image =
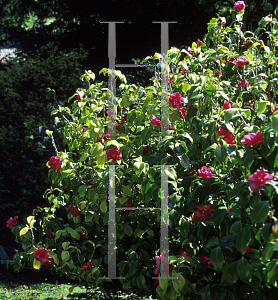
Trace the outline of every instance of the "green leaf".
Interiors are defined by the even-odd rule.
[[[210,286],[208,283],[207,285],[198,291],[198,295],[200,295],[202,300],[210,300],[211,298],[210,290]]]
[[[228,193],[228,198],[231,199],[237,196],[238,195],[239,195],[240,190],[244,187],[245,183],[246,182],[240,181],[238,182],[237,182],[233,189]]]
[[[239,108],[232,108],[225,110],[224,118],[226,122],[227,122],[236,116],[239,115]]]
[[[257,113],[258,115],[263,113],[265,111],[266,107],[266,105],[270,102],[268,101],[260,101],[256,103],[257,109]]]
[[[177,109],[175,109],[169,112],[169,117],[170,123],[174,124],[176,121],[179,114],[179,110]]]
[[[130,103],[129,98],[129,96],[125,94],[122,95],[122,100],[121,105],[127,107],[129,107]]]
[[[185,93],[191,88],[191,85],[190,84],[185,82],[185,83],[182,84],[182,92]]]
[[[123,194],[126,196],[132,196],[132,192],[130,186],[123,186]]]
[[[249,279],[252,278],[253,272],[252,267],[251,269],[250,265],[246,259],[242,256],[240,260],[238,261],[237,266],[237,270],[239,278],[243,281],[248,282],[249,282]]]
[[[202,87],[200,86],[193,86],[189,89],[188,94],[188,101],[193,102],[197,101],[203,97],[203,94],[201,93]]]
[[[26,227],[25,227],[21,229],[19,233],[20,236],[24,235],[28,232],[28,228]]]
[[[234,285],[237,281],[238,280],[237,265],[237,261],[233,261],[230,266],[224,270],[223,274],[222,275],[221,282],[223,286],[230,286]]]
[[[214,223],[215,227],[218,227],[220,225],[224,218],[227,213],[227,210],[225,209],[217,209],[214,213],[213,211],[211,218],[208,220],[213,223]]]
[[[254,207],[251,214],[251,220],[255,225],[255,223],[264,222],[269,212],[269,201],[259,201]]]
[[[225,162],[225,158],[227,157],[227,151],[226,147],[222,146],[217,146],[215,150],[215,155],[218,161],[221,162]]]
[[[70,242],[63,242],[62,245],[63,249],[66,250],[67,250],[68,246],[69,246]]]
[[[223,266],[224,262],[224,257],[220,245],[212,250],[209,258],[214,268],[217,272],[220,272]]]
[[[140,274],[139,278],[138,276],[136,281],[137,283],[137,284],[141,290],[147,290],[147,287],[146,280],[143,274]]]
[[[30,226],[30,228],[33,228],[35,221],[36,223],[35,216],[29,216],[28,218],[27,216],[27,221]]]
[[[265,262],[271,259],[272,257],[273,252],[278,250],[278,240],[277,240],[273,242],[267,242],[267,243],[262,253],[262,258],[263,262]]]
[[[81,162],[85,161],[89,156],[89,153],[83,153],[83,154],[80,159]]]
[[[80,239],[80,237],[77,231],[73,229],[70,227],[66,227],[65,231],[68,233],[74,238],[78,240]]]
[[[104,146],[100,143],[95,143],[93,148],[91,149],[90,150],[90,154],[94,157],[95,157],[103,152]]]
[[[172,279],[173,285],[173,286],[175,290],[178,294],[182,294],[181,293],[185,284],[185,278],[180,274],[182,273],[177,273],[173,271],[172,273],[172,277],[176,278],[174,279]]]
[[[238,234],[242,229],[242,225],[240,220],[239,220],[235,222],[234,222],[230,228],[230,233],[236,237]]]
[[[161,289],[166,290],[168,286],[168,282],[167,275],[163,275],[163,273],[159,278],[159,287],[160,285]]]
[[[41,262],[36,260],[34,257],[33,262],[33,268],[39,270],[41,266]]]
[[[180,161],[180,163],[185,169],[189,170],[191,166],[190,165],[188,157],[185,153],[184,155],[178,157]]]
[[[69,258],[69,252],[67,251],[62,251],[61,256],[61,257],[64,262],[68,260]]]
[[[97,155],[97,164],[100,169],[102,166],[103,166],[107,159],[107,157],[106,153],[102,153],[102,154]]]
[[[142,142],[144,144],[148,141],[152,134],[152,129],[150,128],[146,128],[141,132]]]
[[[165,169],[165,171],[166,175],[167,175],[172,179],[176,181],[177,179],[177,175],[174,169],[169,167]]]
[[[274,114],[276,115],[273,115],[272,123],[273,131],[274,129],[275,136],[277,136],[278,130],[278,114]]]
[[[106,200],[102,201],[101,200],[100,209],[103,213],[105,213],[107,212],[107,205]]]
[[[133,236],[133,230],[131,226],[129,225],[125,225],[124,230],[125,234],[129,236]]]
[[[236,247],[238,251],[242,254],[244,254],[246,250],[246,248],[251,240],[251,231],[249,227],[244,227],[239,233],[236,239]]]

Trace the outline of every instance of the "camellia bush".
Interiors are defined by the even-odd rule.
[[[44,265],[62,272],[79,281],[101,285],[108,276],[108,239],[109,205],[108,194],[109,166],[115,165],[116,207],[127,207],[126,211],[116,210],[116,237],[117,274],[124,290],[132,287],[147,294],[151,292],[161,299],[276,299],[278,275],[278,188],[277,177],[278,155],[277,147],[278,137],[277,69],[278,23],[273,14],[261,19],[255,32],[241,32],[245,5],[243,1],[237,1],[231,11],[233,21],[228,27],[224,18],[213,18],[208,24],[208,31],[203,41],[199,40],[186,49],[171,48],[168,52],[168,87],[169,119],[167,135],[161,136],[161,91],[162,81],[158,68],[152,80],[152,85],[144,87],[126,83],[125,77],[121,72],[102,69],[100,73],[116,76],[121,83],[115,99],[117,108],[115,117],[118,135],[112,135],[108,126],[113,112],[109,109],[108,102],[111,92],[100,83],[92,84],[95,75],[88,70],[81,78],[88,82],[88,88],[79,91],[69,99],[69,107],[55,107],[52,112],[57,122],[56,130],[63,131],[63,151],[58,152],[53,136],[56,132],[46,131],[52,141],[54,153],[47,164],[52,185],[45,194],[49,201],[50,207],[38,207],[27,220],[27,225],[17,225],[17,216],[11,217],[7,224],[25,251],[14,255],[13,268],[18,270],[26,265],[33,265],[36,270]],[[164,254],[160,250],[160,235],[161,211],[150,208],[161,207],[161,165],[169,165],[167,172],[169,193],[169,261],[165,263]],[[153,57],[146,58],[146,62],[157,63],[162,57],[157,52]],[[165,264],[169,266],[169,279],[160,276]],[[139,210],[127,210],[134,206]]]

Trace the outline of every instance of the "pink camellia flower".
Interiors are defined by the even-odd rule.
[[[112,116],[113,115],[113,111],[107,110],[106,112],[108,116]]]
[[[210,168],[206,168],[208,167],[204,166],[200,169],[198,169],[198,173],[201,178],[213,178],[213,170]]]
[[[198,208],[194,211],[193,217],[193,221],[196,222],[198,222],[200,219],[204,221],[210,220],[209,219],[210,217],[212,212],[214,212],[213,205],[214,204],[211,204],[207,205],[198,205],[194,207]]]
[[[173,108],[179,108],[182,104],[184,101],[183,97],[177,92],[178,93],[171,94],[168,102]]]
[[[83,127],[83,132],[87,131],[87,127]]]
[[[244,87],[248,88],[249,84],[249,81],[247,80],[241,79],[243,80],[240,79],[237,84],[240,88],[241,85],[244,89]]]
[[[44,250],[43,248],[39,248],[39,249],[34,251],[33,254],[33,255],[37,261],[39,261],[46,262],[48,257],[49,257],[49,253]]]
[[[165,272],[165,267],[167,262],[165,257],[163,252],[160,256],[155,256],[156,264],[156,268],[154,272],[155,275],[158,275],[160,272],[160,262],[161,264],[161,273]],[[173,270],[173,268],[172,264],[169,264],[169,272],[170,274]]]
[[[161,125],[160,126],[161,122],[159,118],[154,116],[153,114],[151,117],[151,123],[154,125],[156,125],[160,127]]]
[[[58,169],[61,168],[62,162],[61,158],[58,156],[53,156],[51,157],[50,158],[50,159],[48,163],[49,166],[54,169]]]
[[[49,235],[50,238],[52,238],[56,235],[55,234],[54,232],[50,232]]]
[[[106,151],[106,153],[108,161],[111,159],[112,159],[114,163],[116,161],[119,160],[122,156],[122,155],[120,151],[118,151],[117,147],[113,147],[113,148]]]
[[[220,127],[217,131],[218,135],[220,136],[224,136],[224,138],[223,138],[226,143],[230,145],[236,144],[236,142],[234,138],[234,134],[232,132],[225,130]],[[221,144],[223,145],[222,141],[220,141],[220,145]]]
[[[200,46],[203,44],[203,41],[202,41],[198,39],[197,41],[197,45]]]
[[[81,272],[83,272],[87,270],[90,270],[90,266],[94,265],[93,264],[93,262],[89,261],[85,263],[83,263],[83,269],[82,267]]]
[[[262,142],[263,140],[263,135],[262,133],[261,135],[259,130],[255,133],[250,133],[245,136],[240,142],[243,143],[247,143],[247,145],[245,146],[249,147],[258,143],[258,144]]]
[[[272,113],[273,113],[278,110],[278,104],[275,104],[274,107],[274,109]]]
[[[224,100],[224,104],[223,107],[224,109],[228,109],[232,108],[233,102],[231,101],[227,102],[229,101]]]
[[[179,110],[179,118],[182,119],[184,118],[187,111],[187,108],[185,107],[180,107]]]
[[[187,51],[190,55],[194,56],[195,52],[194,54],[194,50],[190,49],[192,48],[190,47],[189,46]]]
[[[209,266],[211,263],[207,257],[203,254],[202,254],[200,255],[199,256],[199,262],[204,262],[208,264]]]
[[[76,205],[71,205],[70,203],[69,208],[70,206],[70,213],[71,213],[73,217],[75,217],[79,215],[80,215],[80,211],[79,211],[78,207],[74,206]]]
[[[262,167],[259,169],[253,174],[248,177],[248,180],[250,180],[250,187],[253,192],[255,192],[256,191],[258,187],[263,186],[267,181],[272,180],[274,179],[274,175],[267,173],[266,174],[263,167]]]
[[[245,5],[244,1],[239,1],[235,2],[233,9],[238,11],[242,11],[245,7]]]
[[[10,229],[12,229],[13,226],[17,225],[17,220],[18,216],[13,217],[15,218],[10,217],[8,221],[5,223],[7,223],[6,226]]]
[[[244,56],[241,56],[239,57],[235,60],[233,62],[236,66],[240,67],[244,66],[247,62],[247,61]]]

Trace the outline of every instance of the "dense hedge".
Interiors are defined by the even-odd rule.
[[[39,132],[39,125],[50,127],[54,120],[49,117],[49,101],[46,97],[46,88],[53,87],[59,94],[57,100],[61,103],[74,93],[77,87],[82,85],[79,79],[82,73],[81,63],[88,56],[84,50],[74,50],[68,53],[59,51],[57,46],[50,44],[45,50],[32,57],[21,56],[11,60],[2,59],[0,75],[0,92],[1,96],[0,111],[1,118],[0,135],[0,168],[1,172],[0,179],[0,184],[1,228],[5,228],[6,215],[12,213],[27,215],[35,207],[42,201],[42,195],[46,186],[41,167],[43,161],[51,155],[51,151],[41,151],[42,157],[35,151],[37,142],[42,142],[41,149],[45,150],[49,149],[48,142],[43,142]],[[5,230],[1,240],[6,239]]]

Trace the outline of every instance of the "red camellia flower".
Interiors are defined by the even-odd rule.
[[[87,131],[87,127],[83,127],[83,132]]]
[[[113,148],[106,151],[106,153],[108,161],[111,159],[112,159],[114,163],[116,161],[119,160],[122,156],[122,155],[120,151],[118,151],[117,147],[113,147]]]
[[[176,93],[170,95],[170,97],[168,103],[174,108],[179,108],[182,104],[183,102],[184,104],[184,100],[183,97],[179,94],[181,93],[176,92]]]
[[[156,125],[160,127],[161,125],[160,126],[161,122],[159,118],[154,116],[153,114],[151,117],[151,123],[154,125]]]
[[[227,144],[231,145],[236,144],[236,142],[234,138],[234,134],[232,132],[225,130],[220,127],[217,131],[218,135],[220,136],[224,136],[224,138],[223,138],[226,143],[227,141]],[[222,142],[221,140],[220,143]]]
[[[253,174],[248,177],[248,180],[250,180],[250,187],[253,192],[255,192],[256,191],[258,187],[263,186],[267,181],[272,180],[274,179],[274,175],[267,173],[266,174],[263,167],[262,167],[259,169]]]
[[[202,254],[200,255],[199,256],[199,262],[204,262],[208,264],[209,266],[211,263],[207,257],[203,254]]]
[[[184,258],[189,257],[191,259],[193,259],[193,254],[191,253],[186,253],[185,251],[181,251],[179,255],[176,256],[178,259],[182,254]],[[185,263],[188,264],[188,262]]]
[[[50,158],[50,159],[48,163],[49,166],[54,169],[58,169],[61,168],[62,162],[61,158],[58,156],[53,156],[51,157]]]
[[[198,169],[198,173],[200,177],[205,178],[213,178],[213,170],[210,168],[206,168],[208,167],[204,166],[200,169]]]
[[[98,137],[97,140],[97,142],[102,142],[104,138],[102,137]]]
[[[49,260],[50,261],[54,264],[54,259],[52,258],[48,258],[48,260],[46,261],[42,263],[47,267],[51,267],[51,264],[47,261]]]
[[[197,45],[200,46],[203,44],[203,41],[202,41],[198,39],[197,41]]]
[[[242,57],[239,57],[235,60],[233,62],[236,66],[240,67],[244,66],[247,62],[247,61],[244,56],[240,56]]]
[[[173,124],[169,123],[171,124],[167,124],[167,129],[170,130],[174,130],[174,128]]]
[[[80,212],[78,208],[79,207],[74,206],[76,205],[71,205],[70,203],[69,208],[70,206],[70,212],[73,216],[74,217],[78,216],[79,214],[80,216]]]
[[[132,194],[133,194],[137,191],[135,189],[132,189]]]
[[[151,146],[146,146],[143,150],[143,154],[146,154],[148,151],[149,150],[153,147]]]
[[[195,52],[194,54],[194,50],[190,49],[192,48],[190,47],[189,46],[187,51],[190,55],[194,56]]]
[[[33,252],[33,255],[37,261],[39,261],[46,262],[48,257],[49,257],[49,253],[44,250],[43,248],[39,248],[39,249]]]
[[[229,101],[224,100],[224,104],[223,107],[224,109],[228,109],[232,108],[233,102],[231,101],[227,102]]]
[[[49,235],[50,238],[52,238],[56,235],[55,234],[54,232],[50,232]]]
[[[194,222],[198,222],[200,219],[204,221],[205,221],[209,220],[211,213],[214,212],[213,205],[214,204],[210,204],[208,205],[197,205],[196,208],[197,208],[194,212],[193,216],[193,220]]]
[[[87,270],[90,270],[90,266],[94,265],[93,264],[93,262],[89,261],[87,263],[83,263],[83,269],[82,267],[81,272],[83,272]]]
[[[273,113],[278,110],[278,104],[275,104],[274,107],[274,109],[272,113]]]
[[[255,133],[250,133],[245,136],[241,141],[241,143],[247,143],[247,145],[245,146],[249,147],[258,143],[258,144],[262,142],[263,140],[263,135],[262,133],[261,135],[259,130]]]
[[[179,115],[180,119],[183,119],[184,118],[187,111],[187,108],[185,107],[180,107],[179,110]]]
[[[251,251],[250,242],[246,248],[246,253],[250,253]]]
[[[237,84],[238,86],[242,86],[244,89],[244,87],[248,88],[249,84],[249,81],[247,80],[241,79],[243,80],[240,79]]]
[[[86,239],[85,238],[87,235],[85,231],[83,229],[82,233],[80,232],[78,232],[79,236],[80,236],[80,240],[82,241]]]
[[[108,130],[106,130],[102,136],[103,139],[106,140],[110,139],[110,134],[112,133]]]
[[[129,207],[133,207],[132,201],[130,199],[124,203],[127,205],[125,206]]]
[[[244,1],[239,1],[235,2],[233,9],[238,11],[242,11],[245,7],[245,5]]]
[[[17,224],[17,220],[18,216],[13,217],[15,218],[10,217],[8,221],[5,223],[7,223],[6,225],[9,229],[13,229],[11,228]]]
[[[83,100],[81,98],[78,94],[78,96],[76,96],[76,98],[79,102]]]

